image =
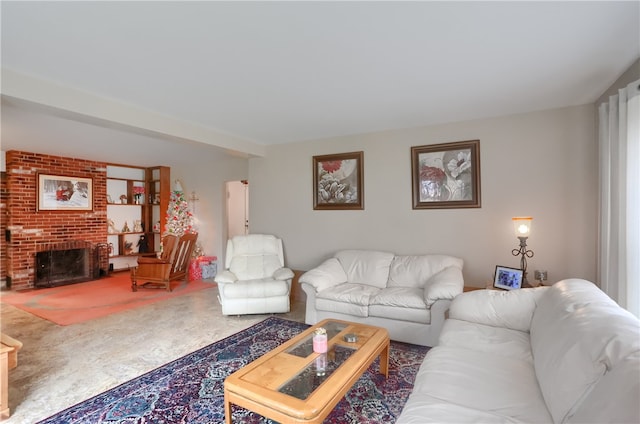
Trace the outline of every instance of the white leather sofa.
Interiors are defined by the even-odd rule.
[[[414,388],[396,424],[421,423],[640,423],[640,321],[613,301],[590,281],[569,278],[552,286],[512,291],[479,290],[462,294],[453,301],[437,347],[429,351],[417,375]]]
[[[443,255],[398,256],[388,252],[361,250],[342,250],[319,266],[303,274],[299,279],[302,288],[306,294],[306,324],[314,324],[326,318],[332,318],[365,323],[386,328],[392,340],[429,346],[435,346],[445,318],[445,314],[452,299],[463,291],[462,259]]]
[[[284,267],[284,260],[282,240],[272,235],[252,234],[243,236],[237,236],[228,240],[225,261],[225,269],[215,277],[219,293],[218,298],[221,304],[223,315],[261,314],[270,313],[285,313],[290,311],[290,300],[291,282],[294,274],[291,269]]]

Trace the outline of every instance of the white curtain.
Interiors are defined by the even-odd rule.
[[[640,318],[640,79],[619,90],[618,94],[610,97],[609,101],[599,106],[600,220],[598,278],[602,289],[621,306]]]

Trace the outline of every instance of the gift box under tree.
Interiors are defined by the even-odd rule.
[[[217,256],[201,256],[194,259],[190,262],[189,271],[189,278],[192,282],[194,280],[207,279],[211,279],[215,277],[217,273]]]

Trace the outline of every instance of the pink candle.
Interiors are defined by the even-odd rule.
[[[317,334],[313,336],[313,351],[317,353],[326,353],[328,349],[328,343],[327,336],[328,335],[324,334],[319,335]]]

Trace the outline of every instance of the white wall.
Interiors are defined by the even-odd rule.
[[[534,217],[532,232],[528,242],[535,255],[529,262],[530,280],[535,269],[546,269],[552,282],[572,276],[595,280],[597,187],[595,112],[593,104],[490,119],[335,138],[320,143],[312,141],[269,146],[266,157],[249,159],[250,204],[251,233],[273,233],[283,238],[287,264],[293,268],[305,270],[318,264],[337,250],[348,248],[380,249],[401,254],[439,253],[455,255],[465,260],[465,285],[482,286],[492,277],[495,265],[518,266],[520,261],[510,253],[519,243],[512,231],[511,216],[530,215]],[[411,179],[410,147],[472,139],[480,139],[482,208],[476,209],[412,210]],[[312,156],[364,150],[364,169],[365,209],[361,211],[314,211],[312,197]]]

